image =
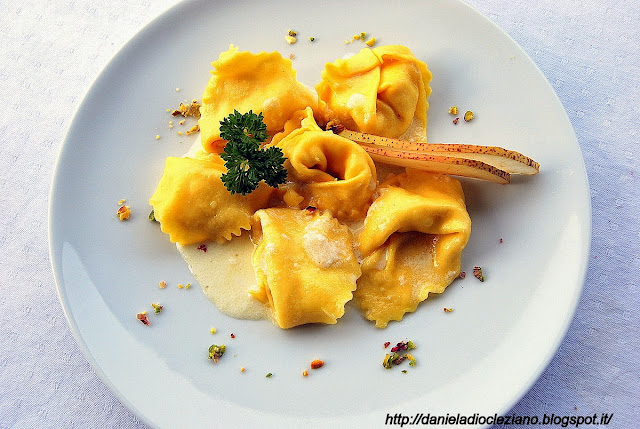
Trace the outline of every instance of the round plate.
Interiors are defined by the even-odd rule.
[[[549,84],[527,55],[502,30],[460,1],[405,1],[400,8],[381,0],[364,2],[250,2],[190,1],[174,7],[146,27],[119,52],[94,83],[77,112],[60,153],[50,200],[50,248],[59,294],[73,332],[93,368],[121,401],[149,425],[168,427],[220,424],[273,426],[342,424],[353,426],[383,425],[389,415],[501,414],[507,412],[540,375],[556,351],[573,316],[585,275],[590,235],[590,212],[588,186],[582,157],[568,118]],[[300,80],[312,86],[318,82],[323,64],[365,47],[361,41],[345,44],[345,39],[364,31],[377,39],[377,44],[404,44],[428,64],[433,74],[429,116],[429,140],[500,146],[527,154],[542,164],[539,176],[515,178],[510,186],[463,180],[474,229],[462,261],[467,278],[455,281],[442,295],[425,301],[415,313],[381,331],[366,321],[351,307],[337,325],[281,330],[266,321],[240,321],[221,314],[203,295],[177,251],[154,222],[148,221],[148,201],[162,172],[165,157],[183,154],[198,135],[180,136],[176,132],[186,130],[166,111],[201,95],[209,76],[210,64],[231,43],[251,52],[278,50],[292,59]],[[382,343],[413,339],[418,364],[385,370],[381,365],[386,351]],[[448,107],[475,111],[474,121],[453,124]],[[209,345],[226,344],[227,352],[217,365],[206,358]],[[122,198],[133,209],[130,221],[121,222],[114,215]],[[313,359],[323,359],[327,365],[303,378],[302,372]],[[482,284],[470,274],[474,266],[482,266],[487,280]],[[291,28],[299,33],[297,44],[287,45],[284,37]],[[135,315],[147,309],[152,325],[144,327]],[[165,305],[162,314],[153,314],[152,301]],[[195,283],[193,288],[177,288],[177,284]]]

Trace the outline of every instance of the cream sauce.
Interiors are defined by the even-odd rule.
[[[199,250],[197,245],[182,246],[178,244],[177,247],[206,296],[212,301],[221,312],[234,318],[256,320],[269,318],[269,312],[266,306],[251,296],[247,291],[256,287],[256,280],[251,260],[254,246],[247,233],[228,242],[221,244],[213,242],[206,243],[207,251]]]

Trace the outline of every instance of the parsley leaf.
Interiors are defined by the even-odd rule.
[[[286,181],[287,172],[283,165],[286,159],[281,149],[274,146],[262,149],[260,145],[268,139],[262,113],[256,114],[250,111],[244,115],[235,110],[234,112],[220,122],[220,136],[228,141],[223,151],[220,155],[225,162],[226,172],[220,178],[231,194],[239,193],[243,195],[250,193],[258,187],[259,183],[263,180],[271,187],[275,187]]]

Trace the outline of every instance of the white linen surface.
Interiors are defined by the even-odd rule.
[[[48,254],[47,221],[48,196],[55,160],[72,115],[94,79],[120,47],[149,21],[177,2],[173,0],[112,0],[106,3],[87,0],[46,0],[16,1],[0,0],[0,106],[0,208],[0,411],[0,428],[69,427],[145,427],[103,384],[82,355],[70,331],[57,296]],[[638,155],[640,124],[640,1],[599,2],[594,0],[468,0],[473,5],[515,39],[541,69],[560,98],[575,129],[584,156],[589,177],[593,212],[593,235],[589,269],[584,292],[566,338],[546,371],[510,413],[521,415],[589,415],[606,412],[615,414],[609,427],[624,428],[640,427],[640,161]]]

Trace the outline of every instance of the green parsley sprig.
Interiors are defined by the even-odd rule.
[[[231,194],[239,193],[243,195],[250,193],[257,188],[259,183],[263,180],[271,187],[276,187],[286,181],[287,172],[283,164],[286,159],[281,149],[274,146],[263,149],[261,145],[268,137],[262,113],[256,114],[251,111],[244,114],[235,111],[220,122],[220,135],[222,139],[227,140],[224,150],[220,155],[225,162],[226,172],[220,178]]]

